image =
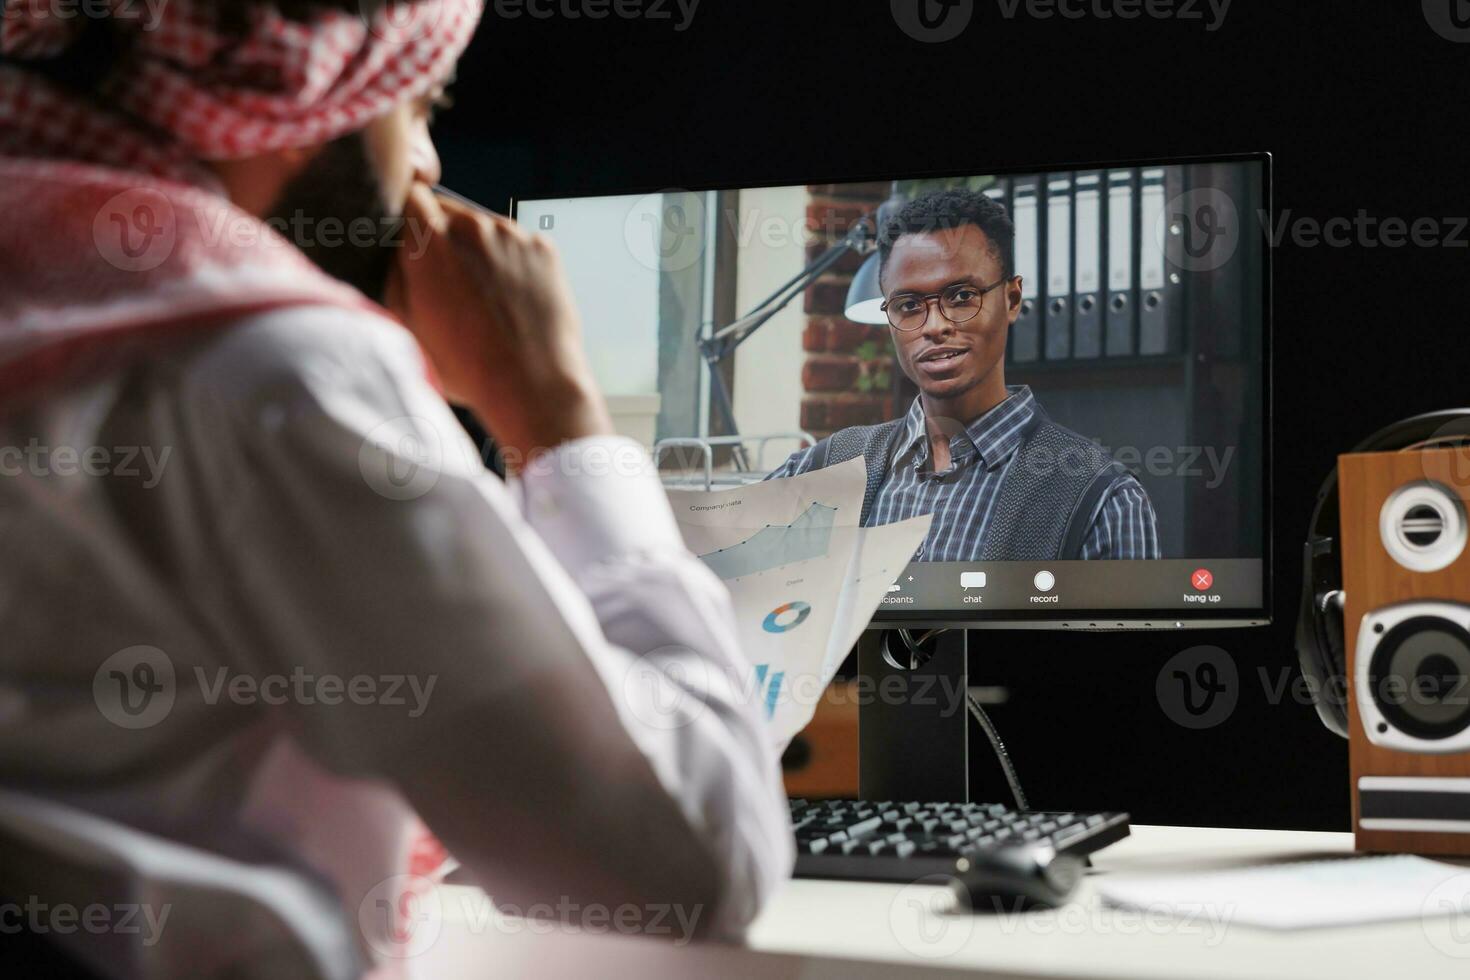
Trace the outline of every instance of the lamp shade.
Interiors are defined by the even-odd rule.
[[[846,301],[845,316],[854,322],[877,325],[888,325],[887,316],[880,307],[884,300],[879,283],[879,253],[873,252],[863,263],[852,279]]]

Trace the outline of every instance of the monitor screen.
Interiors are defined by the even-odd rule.
[[[582,314],[589,355],[620,431],[653,449],[669,487],[728,487],[799,474],[861,456],[870,470],[861,523],[870,527],[929,513],[928,534],[883,601],[878,620],[890,624],[1035,625],[1111,628],[1240,625],[1267,621],[1269,586],[1269,158],[1261,155],[927,176],[518,201],[516,219],[552,237],[562,254]]]

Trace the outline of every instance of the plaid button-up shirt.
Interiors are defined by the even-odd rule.
[[[868,526],[884,525],[926,514],[934,514],[933,524],[914,560],[938,562],[979,561],[999,490],[1020,444],[1023,431],[1036,412],[1036,400],[1028,386],[1011,387],[1009,398],[966,426],[956,425],[949,442],[951,465],[944,472],[933,472],[921,400],[916,398],[908,413],[887,475],[864,522]],[[1083,560],[1131,560],[1160,558],[1155,514],[1147,494],[1132,474],[1118,475],[1103,496],[1083,544]],[[812,469],[812,448],[794,453],[770,478],[796,476]]]

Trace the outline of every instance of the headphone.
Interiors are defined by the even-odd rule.
[[[1301,668],[1311,690],[1318,692],[1314,699],[1319,717],[1327,728],[1343,738],[1348,737],[1347,713],[1346,638],[1341,564],[1337,539],[1340,519],[1337,470],[1335,466],[1319,489],[1304,549],[1304,575],[1295,639]],[[1404,419],[1376,432],[1353,448],[1352,453],[1400,451],[1470,445],[1470,408],[1433,412]]]

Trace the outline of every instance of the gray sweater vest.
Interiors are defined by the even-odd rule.
[[[1095,514],[1113,480],[1127,472],[1114,458],[1086,438],[1053,422],[1039,406],[1024,431],[995,502],[980,561],[1078,560]],[[868,467],[861,522],[866,525],[875,497],[883,484],[904,425],[902,418],[877,425],[851,427],[834,433],[814,448],[812,469],[838,464],[862,456]]]

